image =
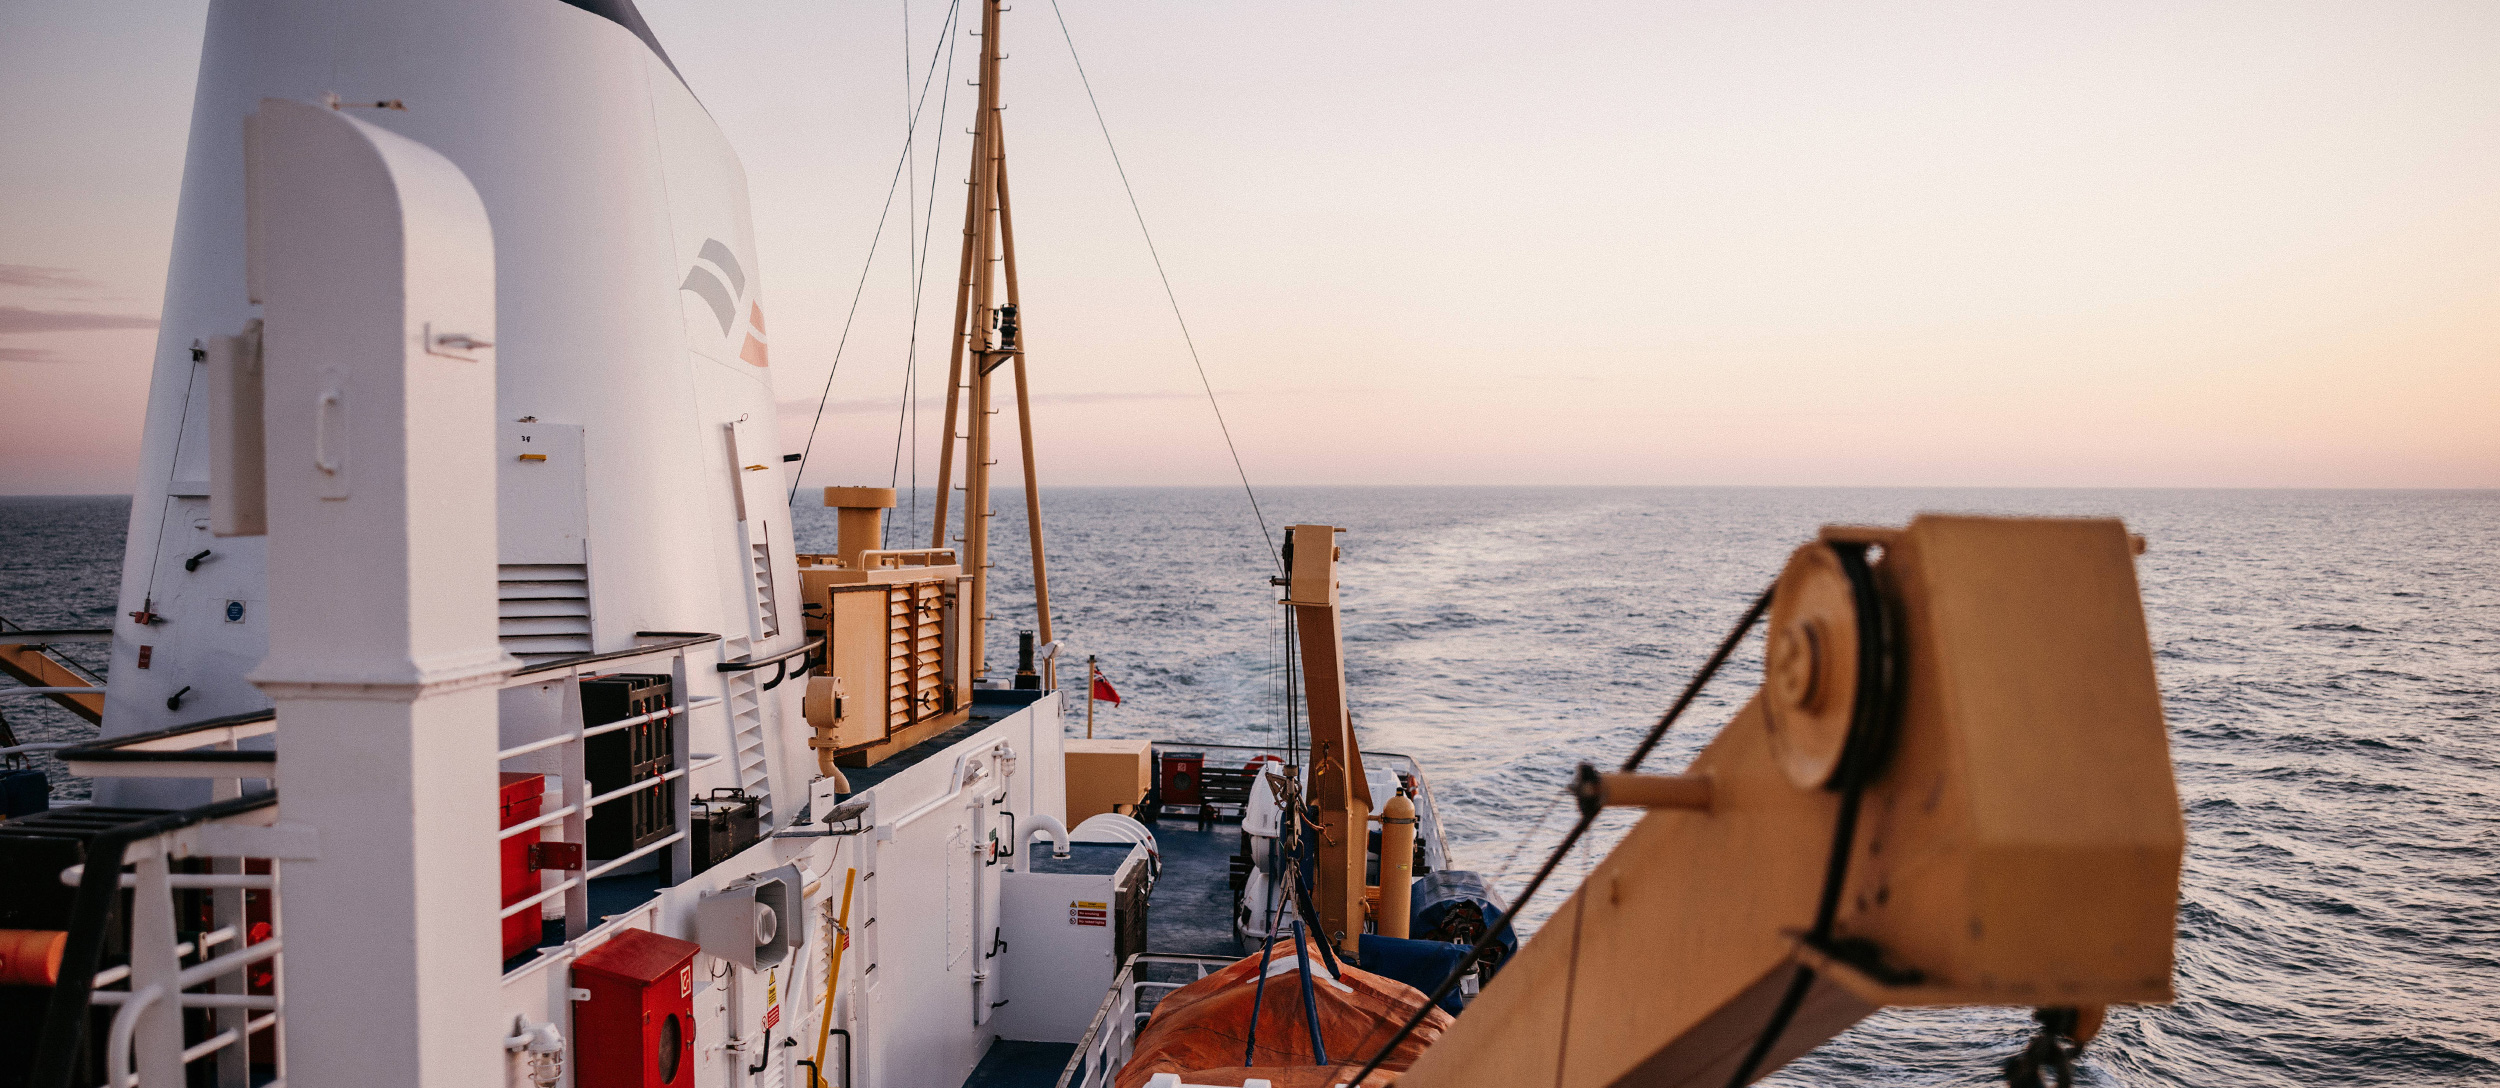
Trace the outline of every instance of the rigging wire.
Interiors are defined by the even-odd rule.
[[[1280,574],[1284,572],[1282,560],[1232,438],[1208,376],[1184,317],[1174,289],[1154,244],[1140,205],[1125,172],[1098,101],[1091,87],[1067,24],[1056,0],[1051,0],[1054,15],[1061,28],[1077,71],[1138,224],[1206,395],[1263,537]]]
[[[907,104],[905,113],[906,207],[907,274],[913,306],[913,348],[916,343],[921,264],[918,252],[916,166],[912,160],[918,125],[917,110]],[[907,351],[902,399],[898,406],[894,464],[890,471],[889,490],[899,478],[905,417],[908,413],[916,372],[916,359]],[[911,8],[910,0],[901,0],[902,58],[905,63],[903,88],[909,103],[912,86],[912,54],[909,37]],[[887,547],[893,518],[879,518],[880,548]],[[945,99],[942,95],[940,116],[942,122]],[[933,162],[933,191],[937,165]]]
[[[1591,798],[1583,800],[1580,817],[1535,873],[1509,911],[1498,923],[1488,918],[1486,930],[1403,1025],[1347,1083],[1359,1086],[1419,1026],[1522,912],[1574,846],[1580,842],[1604,809]],[[1652,727],[1620,767],[1623,773],[1634,772],[1761,619],[1771,603],[1772,590],[1766,588],[1754,601],[1672,705]],[[1582,778],[1593,778],[1595,771],[1584,763],[1580,772]]]
[[[794,502],[828,402],[832,384],[857,313],[873,260],[889,218],[894,195],[899,188],[911,149],[908,137],[903,153],[898,158],[862,270],[859,278],[807,438],[800,455],[798,469],[793,472],[786,502]],[[919,109],[925,105],[925,97],[937,68],[937,49],[933,49],[932,60],[922,83],[919,101],[914,107],[915,119]],[[949,42],[948,28],[954,25],[961,1],[955,0],[949,8],[947,17],[941,27],[941,49]]]
[[[918,431],[917,348],[923,304],[926,294],[925,281],[934,221],[934,202],[938,187],[934,183],[941,170],[945,133],[944,116],[951,100],[952,72],[959,36],[946,35],[945,76],[938,115],[939,122],[932,160],[932,186],[920,220],[920,232],[912,276],[912,311],[903,395],[898,411],[895,463],[890,475],[889,488],[899,481],[902,467],[906,418],[909,422],[910,448],[910,504],[906,524],[916,524],[919,518],[917,477],[919,445]],[[880,547],[884,545],[894,520],[888,519],[881,523]],[[907,154],[911,139],[907,133]]]

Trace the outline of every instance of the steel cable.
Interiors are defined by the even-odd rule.
[[[1535,897],[1573,846],[1581,841],[1603,808],[1584,801],[1579,818],[1539,868],[1507,913],[1498,921],[1488,918],[1486,931],[1434,989],[1418,1009],[1347,1083],[1357,1088],[1422,1023]],[[1673,704],[1651,728],[1620,768],[1626,773],[1635,772],[1674,723],[1730,657],[1767,610],[1773,593],[1767,587],[1753,602]]]
[[[1076,68],[1130,204],[1204,390],[1263,537],[1280,574],[1284,573],[1283,563],[1231,436],[1220,406],[1185,320],[1175,291],[1154,244],[1140,205],[1125,172],[1098,101],[1091,87],[1067,24],[1056,0],[1051,0],[1054,14],[1062,30]]]
[[[872,239],[820,397],[806,441],[799,456],[798,467],[793,473],[786,502],[794,502],[829,399],[830,390],[857,313],[874,258],[882,238],[883,229],[889,219],[894,196],[900,187],[905,166],[910,157],[911,141],[907,138],[904,150],[898,158]],[[926,71],[915,113],[925,106],[925,95],[937,71],[938,50],[946,47],[952,39],[947,31],[954,23],[961,4],[958,0],[949,9],[946,21],[941,26],[939,46],[933,48],[931,64]]]

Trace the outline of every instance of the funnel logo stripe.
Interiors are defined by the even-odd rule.
[[[706,238],[698,253],[697,260],[690,267],[680,289],[696,293],[712,311],[725,338],[739,335],[739,303],[747,294],[748,283],[744,270],[728,247],[717,239]],[[760,305],[749,301],[748,317],[738,358],[758,368],[769,366],[767,341]]]
[[[719,321],[723,335],[727,335],[735,318],[735,299],[729,288],[714,273],[699,264],[691,268],[685,281],[681,286],[681,291],[693,291],[709,305]]]
[[[727,276],[732,289],[732,297],[744,296],[746,284],[743,270],[727,247],[716,239],[707,239],[698,254],[698,259],[712,262]]]

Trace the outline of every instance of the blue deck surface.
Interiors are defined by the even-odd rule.
[[[1240,849],[1241,831],[1237,823],[1216,823],[1211,831],[1200,831],[1195,817],[1158,820],[1153,828],[1164,865],[1149,902],[1147,952],[1237,956],[1245,953],[1232,931],[1234,893],[1230,883],[1230,860]]]

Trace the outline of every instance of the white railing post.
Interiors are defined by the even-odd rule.
[[[377,1088],[469,1088],[502,1080],[504,1026],[491,999],[500,975],[496,833],[498,684],[518,666],[496,643],[495,279],[493,238],[477,192],[451,161],[414,141],[320,105],[265,99],[247,126],[248,285],[262,312],[270,654],[248,678],[276,702],[287,820],[319,829],[319,857],[290,864],[281,912],[287,948],[287,1074],[299,1083]],[[148,1074],[152,1088],[181,1082]]]
[[[133,859],[136,879],[131,913],[131,989],[135,992],[162,985],[168,996],[149,1004],[135,1013],[133,1066],[144,1084],[183,1084],[183,1015],[178,1001],[172,999],[180,969],[172,894],[161,838],[138,844],[144,850]]]

